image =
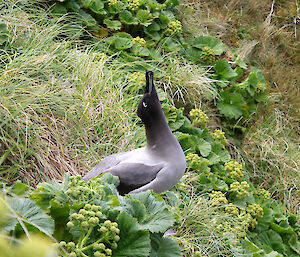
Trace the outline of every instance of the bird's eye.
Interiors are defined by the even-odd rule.
[[[143,107],[145,107],[146,109],[147,105],[144,101],[143,103]]]

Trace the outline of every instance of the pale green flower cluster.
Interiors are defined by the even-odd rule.
[[[239,214],[239,210],[236,206],[231,203],[229,203],[229,206],[225,207],[225,211],[227,214],[231,214],[235,216],[238,216]]]
[[[252,204],[254,205],[248,205],[247,210],[247,212],[251,214],[252,217],[258,219],[262,218],[264,213],[262,207],[257,204]]]
[[[140,91],[139,90],[143,89],[146,82],[145,79],[145,75],[143,73],[139,72],[133,72],[129,77],[129,86],[128,84],[127,88],[131,93],[136,94]]]
[[[263,93],[265,90],[265,88],[263,84],[260,83],[256,86],[255,91],[257,93]]]
[[[230,162],[225,163],[224,167],[227,172],[229,172],[228,176],[233,179],[240,181],[241,181],[244,175],[244,171],[242,169],[242,165],[237,162],[233,160],[229,161]]]
[[[93,56],[93,61],[95,62],[99,62],[99,61],[107,59],[107,55],[104,53],[95,53]]]
[[[221,130],[216,129],[213,133],[210,133],[210,134],[214,141],[223,145],[224,146],[226,146],[228,143],[225,136],[225,133]]]
[[[135,11],[138,10],[140,5],[141,5],[141,1],[139,0],[128,0],[128,7],[131,11]]]
[[[211,195],[210,193],[209,195],[211,199],[210,198],[210,202],[213,206],[224,205],[228,204],[228,201],[224,194],[220,191],[212,191]]]
[[[206,257],[206,255],[202,255],[200,251],[195,251],[193,255],[193,257]]]
[[[121,1],[117,0],[108,0],[108,5],[111,6],[115,6]]]
[[[246,215],[246,223],[244,223],[248,225],[248,230],[249,228],[254,229],[257,225],[258,223],[256,219],[252,217],[248,212]]]
[[[195,126],[205,127],[208,124],[209,120],[207,116],[204,112],[199,109],[192,109],[189,114],[189,115],[192,119],[193,120],[192,125]]]
[[[226,224],[222,224],[219,228],[227,232],[233,233],[234,234],[239,238],[244,238],[249,228],[255,228],[257,224],[257,222],[255,218],[254,220],[250,214],[245,212],[245,210],[241,210],[240,214],[236,216],[235,220],[238,222],[233,225]]]
[[[193,169],[196,170],[197,170],[198,167],[200,162],[200,158],[197,154],[189,153],[188,155],[187,153],[186,160],[188,164],[188,167]]]
[[[259,196],[260,196],[266,199],[270,199],[271,197],[271,196],[270,192],[264,189],[259,189],[257,193],[258,195]]]
[[[78,176],[74,177],[70,177],[70,182],[68,185],[69,189],[65,193],[72,199],[77,201],[80,200],[84,202],[86,202],[91,199],[99,196],[96,192],[101,192],[102,190],[102,186],[100,182],[100,178],[96,178],[86,183],[84,181],[81,176]]]
[[[82,229],[83,230],[88,230],[90,226],[95,226],[99,224],[99,218],[101,218],[102,217],[101,206],[87,204],[83,207],[85,208],[80,209],[78,213],[74,213],[71,215],[71,219],[72,220],[67,223],[67,227],[70,229],[76,225]]]
[[[146,42],[145,39],[141,38],[138,36],[132,39],[132,43],[138,46],[146,46]]]
[[[100,222],[102,217],[101,206],[87,204],[81,209],[76,213],[71,214],[71,220],[67,224],[67,228],[71,229],[75,227],[79,228],[85,236],[77,245],[72,241],[67,243],[64,241],[62,241],[58,244],[65,249],[71,257],[84,256],[86,255],[82,252],[87,248],[93,248],[95,257],[101,257],[112,256],[112,249],[117,249],[117,243],[120,239],[119,235],[120,231],[116,222],[112,222],[109,220],[105,220],[104,224]],[[85,242],[89,235],[95,227],[99,227],[97,229],[102,235],[99,240],[87,247],[83,247],[83,242]],[[110,248],[107,248],[103,242],[106,242],[110,244]]]
[[[215,61],[215,53],[211,48],[207,47],[203,47],[200,56],[201,61],[206,64],[213,64]]]
[[[182,25],[180,21],[176,20],[177,21],[171,21],[168,23],[168,27],[166,31],[166,35],[169,36],[173,36],[179,33],[182,33]]]
[[[250,188],[249,184],[245,181],[244,181],[240,183],[238,182],[234,182],[230,185],[230,189],[231,191],[236,193],[237,198],[240,199],[244,198],[248,196],[248,192],[250,189]]]

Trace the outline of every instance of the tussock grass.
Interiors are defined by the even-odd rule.
[[[4,59],[1,67],[0,90],[1,107],[0,146],[1,175],[8,181],[18,178],[23,179],[33,185],[46,178],[60,178],[63,173],[80,174],[99,159],[99,155],[118,150],[122,151],[130,148],[134,124],[130,119],[132,107],[123,96],[122,85],[115,85],[113,78],[116,68],[112,63],[105,67],[105,62],[109,63],[109,59],[105,57],[97,61],[93,60],[92,51],[73,48],[74,40],[57,40],[57,36],[65,29],[56,22],[50,22],[46,15],[39,16],[39,20],[30,18],[21,10],[13,8],[15,20],[11,21],[7,15],[6,23],[12,33],[9,42],[15,50],[14,54],[8,53],[4,56],[10,55],[9,59]]]
[[[223,229],[225,226],[230,227],[235,227],[237,221],[232,216],[225,213],[224,210],[224,206],[215,206],[203,195],[199,195],[196,188],[193,184],[194,177],[192,173],[187,173],[181,181],[180,187],[184,190],[184,195],[180,207],[182,219],[175,228],[176,234],[173,239],[177,240],[182,249],[183,256],[194,256],[195,252],[200,252],[204,256],[243,256],[244,251],[232,233],[224,233]]]
[[[253,170],[253,179],[264,188],[268,188],[273,193],[275,197],[281,198],[286,203],[288,208],[299,214],[300,210],[299,200],[300,194],[300,154],[299,131],[292,125],[293,123],[290,116],[286,116],[285,113],[279,110],[275,110],[274,115],[267,117],[261,117],[246,135],[243,144],[243,154],[248,162],[248,170]]]

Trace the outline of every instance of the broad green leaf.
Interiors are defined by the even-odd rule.
[[[157,22],[153,21],[150,26],[147,27],[147,31],[160,31],[161,27],[160,26]]]
[[[175,17],[173,13],[174,12],[168,11],[161,11],[159,15],[159,19],[165,24],[166,24],[170,21],[175,19]]]
[[[151,250],[150,257],[181,257],[182,255],[179,247],[177,243],[174,241],[172,239],[163,237],[158,234],[151,234],[151,246],[152,246]]]
[[[212,148],[210,143],[201,138],[197,138],[196,140],[197,146],[197,151],[198,149],[203,157],[207,157],[211,152],[211,150]]]
[[[120,30],[121,28],[121,22],[117,20],[112,20],[106,19],[103,21],[106,26],[110,29],[115,30]]]
[[[201,186],[199,189],[204,192],[211,192],[213,189],[213,187],[210,180],[208,179],[206,175],[201,175],[198,177],[198,181]]]
[[[138,47],[140,46],[133,45],[132,50],[133,53],[137,56],[139,56],[146,57],[150,55],[150,52],[148,48],[146,47]]]
[[[200,58],[201,50],[198,49],[194,47],[190,46],[188,46],[185,52],[186,56],[189,57],[196,62],[200,61]]]
[[[118,247],[114,250],[113,255],[115,257],[148,257],[151,249],[149,231],[140,230],[138,226],[137,222],[129,213],[123,212],[117,217],[117,222],[119,226],[120,232],[120,240],[118,243]]]
[[[161,37],[158,31],[152,30],[149,29],[150,25],[149,27],[144,27],[144,30],[145,34],[146,34],[151,38],[156,41],[159,41]]]
[[[289,225],[286,227],[281,226],[273,222],[270,222],[270,227],[275,231],[280,234],[293,234],[294,232],[292,228],[292,227],[289,226]],[[285,222],[287,221],[282,221]]]
[[[231,119],[238,119],[243,114],[242,109],[242,107],[246,104],[242,95],[238,93],[230,93],[225,92],[221,94],[222,99],[218,100],[217,105],[217,107],[220,111],[220,113]]]
[[[11,192],[17,195],[23,195],[30,187],[20,182],[18,182],[14,184],[11,189]]]
[[[125,201],[123,205],[122,206],[123,210],[127,210],[125,211],[130,214],[132,217],[136,218],[139,223],[143,222],[145,220],[146,216],[146,210],[145,206],[138,200],[127,197],[123,200]]]
[[[150,191],[145,191],[147,192],[142,192],[137,194],[131,195],[132,198],[140,201],[145,206],[147,213],[147,219],[141,223],[139,225],[140,229],[147,229],[154,233],[159,232],[164,232],[171,226],[172,226],[175,221],[174,217],[173,216],[169,211],[164,201],[158,201],[154,195],[152,195]]]
[[[137,12],[136,16],[140,24],[147,27],[148,26],[152,23],[153,19],[152,15],[146,10],[141,10],[141,9]]]
[[[101,15],[106,14],[106,11],[104,9],[104,2],[100,1],[102,0],[98,0],[96,1],[91,5],[90,10],[96,14],[100,14]]]
[[[232,69],[230,65],[226,60],[227,59],[221,59],[223,60],[218,60],[215,65],[214,68],[217,75],[220,80],[229,80],[234,78],[238,76],[238,74]]]
[[[290,236],[288,243],[290,247],[291,247],[294,252],[300,255],[300,243],[298,238],[299,238],[295,232],[294,231],[293,235]]]
[[[263,207],[263,217],[258,221],[258,225],[257,228],[259,228],[261,230],[265,230],[269,228],[270,224],[270,223],[273,219],[273,213],[274,213],[272,209],[265,207]]]
[[[289,224],[292,226],[293,226],[298,222],[299,218],[297,215],[293,214],[289,214],[288,219]]]
[[[234,61],[236,65],[237,65],[241,68],[245,70],[247,69],[247,64],[243,61],[241,57],[237,55],[235,55],[235,61]]]
[[[267,252],[271,252],[273,250],[280,252],[278,253],[283,253],[285,248],[282,239],[278,233],[277,233],[273,230],[269,230],[258,234],[258,235],[255,239],[255,243],[262,248]]]
[[[246,198],[241,199],[237,198],[236,197],[234,194],[230,194],[229,199],[229,201],[241,209],[245,209],[247,205]]]
[[[104,185],[106,184],[104,183],[106,183],[116,186],[119,184],[119,178],[116,176],[111,175],[113,174],[108,173],[104,173],[101,177],[101,184]]]
[[[46,214],[31,200],[27,198],[13,198],[10,202],[10,206],[14,211],[17,216],[21,218],[26,227],[30,231],[36,231],[38,230],[44,233],[49,234],[53,234],[54,228],[54,222],[52,218]],[[6,231],[10,231],[15,230],[22,231],[23,229],[21,225],[18,225],[19,222],[16,218],[12,218],[9,223],[4,229]]]
[[[216,190],[227,191],[228,189],[228,185],[225,183],[226,182],[220,179],[216,179],[218,180],[212,181],[212,183],[213,189]]]
[[[228,151],[227,150],[223,150],[217,153],[219,154],[217,154],[220,158],[221,161],[225,163],[230,161],[231,159],[231,157]]]
[[[218,164],[216,163],[220,162],[220,157],[216,154],[213,152],[212,153],[211,152],[207,158],[210,164],[211,165]]]
[[[196,147],[196,146],[192,138],[189,134],[182,133],[180,132],[176,132],[175,135],[177,138],[183,150],[186,151],[188,150],[194,152]]]
[[[164,199],[169,206],[178,206],[181,202],[181,200],[180,200],[178,195],[172,191],[168,191],[164,192],[164,197],[165,195]]]
[[[91,7],[91,6],[94,1],[95,0],[81,0],[81,1],[83,5],[83,7],[87,9]]]
[[[169,5],[173,4],[172,5],[174,6],[179,5],[179,0],[170,0],[165,2]]]
[[[247,250],[249,250],[253,253],[258,253],[256,254],[263,253],[263,250],[261,249],[247,238],[246,236],[245,239],[241,239],[241,240],[245,245]]]
[[[261,84],[265,86],[265,79],[263,74],[261,70],[253,67],[251,70],[251,72],[248,77],[248,79],[249,83],[253,86],[258,86],[256,85]]]
[[[175,131],[179,129],[179,128],[183,126],[184,122],[184,119],[179,119],[174,122],[170,122],[169,124],[169,128],[170,126],[171,131]]]
[[[220,55],[224,52],[226,48],[225,44],[222,43],[221,40],[218,39],[214,37],[208,36],[197,36],[193,41],[192,45],[197,48],[201,49],[204,47],[208,47],[212,49],[216,55]]]
[[[119,32],[121,33],[117,33],[113,36],[115,37],[114,45],[116,49],[121,50],[127,49],[132,47],[132,36],[130,34],[123,32]]]
[[[74,12],[78,12],[79,11],[81,7],[77,2],[73,1],[68,1],[67,5],[66,5],[69,11],[70,10]]]
[[[119,18],[121,22],[129,25],[136,25],[138,24],[138,20],[135,16],[134,18],[132,14],[130,11],[126,10],[124,11],[123,11],[119,14]]]
[[[181,45],[172,38],[170,37],[166,37],[164,41],[163,46],[164,49],[170,52],[174,52],[179,50],[181,49]]]
[[[61,192],[65,192],[68,188],[69,180],[69,176],[66,172],[64,179],[62,183],[57,182],[59,181],[53,180],[49,183],[46,182],[40,183],[35,191],[31,193],[30,197],[42,210],[46,211],[49,207],[49,203],[55,196],[59,196]],[[62,198],[58,198],[57,201],[59,201],[59,199],[63,200]]]

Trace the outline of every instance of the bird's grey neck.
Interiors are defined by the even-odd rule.
[[[171,143],[173,141],[173,137],[174,137],[169,127],[165,118],[166,117],[161,117],[156,120],[156,121],[149,124],[145,124],[146,131],[147,145],[148,148],[154,148],[159,147],[167,142]]]

